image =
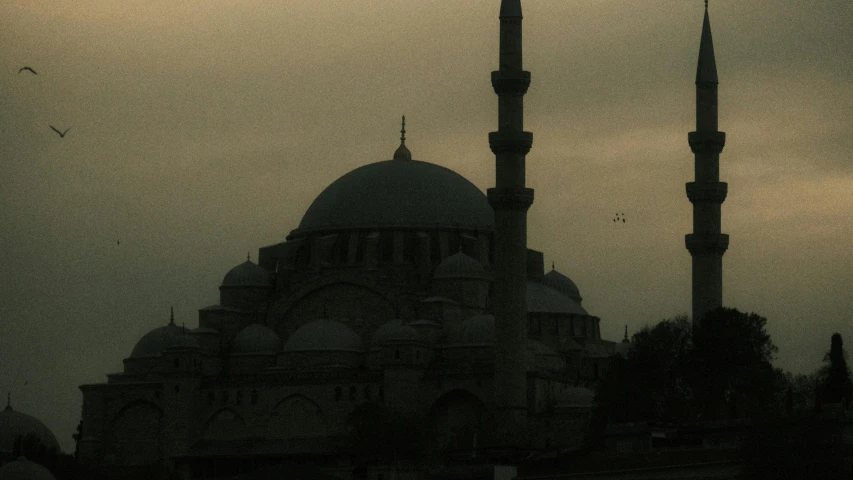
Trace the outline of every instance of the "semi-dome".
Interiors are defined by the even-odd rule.
[[[247,259],[246,261],[234,267],[227,273],[223,279],[221,286],[226,287],[237,287],[250,286],[269,287],[271,284],[271,277],[269,271]]]
[[[280,351],[282,347],[282,342],[276,333],[268,327],[258,324],[251,324],[240,331],[235,337],[232,344],[231,353],[236,354],[274,354]]]
[[[463,321],[452,344],[457,345],[484,346],[493,346],[496,344],[495,319],[493,315],[489,314],[483,314],[470,317]]]
[[[584,387],[567,387],[555,396],[555,406],[566,407],[591,407],[593,403],[595,395],[593,391]]]
[[[421,342],[422,339],[419,333],[411,326],[403,324],[401,320],[397,319],[388,322],[382,325],[376,330],[371,338],[371,346],[379,346],[387,343],[406,342]]]
[[[363,352],[364,348],[360,338],[351,328],[340,322],[329,319],[321,319],[313,321],[302,326],[292,333],[285,343],[282,351],[287,352],[345,351]]]
[[[552,288],[536,281],[527,281],[527,308],[529,313],[561,313],[579,315],[589,315],[576,301]]]
[[[460,251],[444,259],[436,268],[434,274],[434,278],[486,278],[486,273],[484,267],[480,262],[460,250]]]
[[[542,282],[546,285],[580,303],[583,299],[580,295],[579,290],[575,283],[568,277],[557,271],[552,266],[552,270],[543,276]]]
[[[0,414],[0,452],[5,452],[9,454],[14,451],[14,443],[16,438],[23,436],[33,435],[47,448],[59,451],[59,445],[54,435],[48,427],[44,425],[41,421],[31,416],[14,410],[9,401],[6,407]]]
[[[134,347],[130,356],[132,358],[154,357],[159,356],[166,347],[172,345],[174,340],[178,337],[183,336],[182,328],[174,324],[171,320],[168,325],[156,328],[143,335]]]
[[[484,194],[468,180],[450,169],[424,161],[396,159],[365,165],[347,173],[328,186],[312,203],[303,217],[296,232],[362,228],[389,228],[406,227],[427,228],[446,227],[485,231],[491,231],[494,226],[494,213]]]
[[[20,457],[16,460],[8,463],[0,467],[0,480],[56,480],[47,468],[37,463],[30,461],[23,457]]]

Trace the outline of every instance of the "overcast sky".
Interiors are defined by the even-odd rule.
[[[197,310],[218,302],[218,285],[227,270],[261,247],[282,241],[317,195],[332,181],[358,166],[390,158],[399,143],[400,115],[407,115],[407,144],[415,158],[452,168],[484,190],[494,183],[494,160],[486,134],[497,126],[497,99],[489,82],[498,58],[498,0],[112,1],[13,0],[0,5],[0,159],[0,296],[0,389],[13,391],[13,407],[44,420],[69,452],[81,405],[80,384],[105,381],[105,373],[119,371],[139,336],[166,323],[173,304],[177,322],[197,327]],[[694,125],[694,81],[703,10],[701,0],[524,1],[524,66],[533,76],[525,101],[525,127],[535,135],[526,171],[537,198],[529,213],[529,245],[578,283],[587,311],[600,317],[602,337],[618,341],[626,324],[630,332],[690,310],[690,257],[683,240],[692,227],[692,210],[683,185],[693,179],[693,157],[686,140]],[[719,77],[720,129],[728,133],[719,168],[730,192],[723,206],[723,231],[732,238],[724,260],[724,305],[762,314],[779,349],[777,365],[800,374],[818,367],[835,331],[853,344],[850,309],[853,300],[853,87],[852,2],[712,1],[710,10]],[[47,127],[72,128],[63,140]],[[616,226],[610,219],[624,211],[627,222]],[[39,74],[17,74],[27,64]]]

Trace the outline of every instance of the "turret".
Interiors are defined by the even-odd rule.
[[[530,73],[523,70],[522,55],[522,14],[520,0],[502,0],[500,11],[500,43],[499,70],[491,73],[492,86],[499,98],[498,117],[498,131],[489,133],[489,144],[496,157],[496,187],[488,189],[488,199],[495,213],[494,287],[493,306],[496,326],[495,401],[507,424],[507,440],[514,442],[525,441],[517,436],[518,429],[527,423],[527,384],[525,356],[527,314],[526,295],[527,269],[527,211],[533,201],[533,190],[525,187],[525,157],[532,144],[532,133],[523,131],[523,97],[530,83]]]
[[[688,135],[689,144],[695,155],[695,181],[686,185],[687,195],[693,206],[693,233],[686,235],[685,241],[692,258],[692,317],[695,325],[708,312],[722,305],[722,257],[728,246],[729,236],[721,233],[721,205],[727,196],[727,184],[719,181],[719,155],[725,143],[725,133],[718,130],[717,92],[718,82],[710,24],[706,0],[696,77],[696,130]]]

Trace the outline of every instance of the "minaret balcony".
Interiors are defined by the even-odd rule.
[[[499,96],[504,94],[519,95],[524,95],[528,89],[531,81],[531,76],[529,71],[511,71],[499,70],[491,72],[491,80],[494,91]]]
[[[725,132],[713,131],[696,131],[688,133],[688,141],[692,151],[697,154],[700,153],[720,153],[724,147],[725,141]]]
[[[686,184],[686,190],[688,198],[692,204],[703,203],[719,204],[723,203],[727,195],[727,183],[723,182],[704,183],[690,182]]]
[[[494,210],[526,210],[532,205],[534,198],[534,193],[533,189],[527,188],[488,188],[487,193],[488,201]]]
[[[697,233],[695,234],[689,234],[685,235],[685,243],[686,247],[692,256],[706,254],[714,254],[721,255],[727,250],[729,242],[729,236],[725,234]]]
[[[526,155],[532,146],[532,133],[524,131],[517,132],[509,131],[499,131],[488,133],[490,148],[494,154],[509,153],[521,154]]]

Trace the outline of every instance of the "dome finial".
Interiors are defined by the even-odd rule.
[[[624,337],[622,342],[624,343],[628,343],[629,342],[628,335],[628,327],[629,326],[625,325],[625,330]],[[706,0],[706,4],[707,2],[707,0]]]
[[[7,391],[7,405],[5,408],[6,411],[8,411],[12,410],[11,403],[11,392],[9,391]]]
[[[174,310],[172,305],[170,308],[170,320],[169,325],[175,326],[174,317]]]
[[[247,261],[251,261],[250,256],[250,252],[247,252],[247,258],[246,256]]]
[[[412,158],[411,153],[405,145],[405,115],[402,116],[401,140],[401,144],[395,152],[393,158],[395,160],[411,160]]]
[[[555,263],[556,262],[552,261],[552,271],[555,270]]]
[[[705,9],[707,12],[708,6],[708,0],[704,0],[705,5]]]

